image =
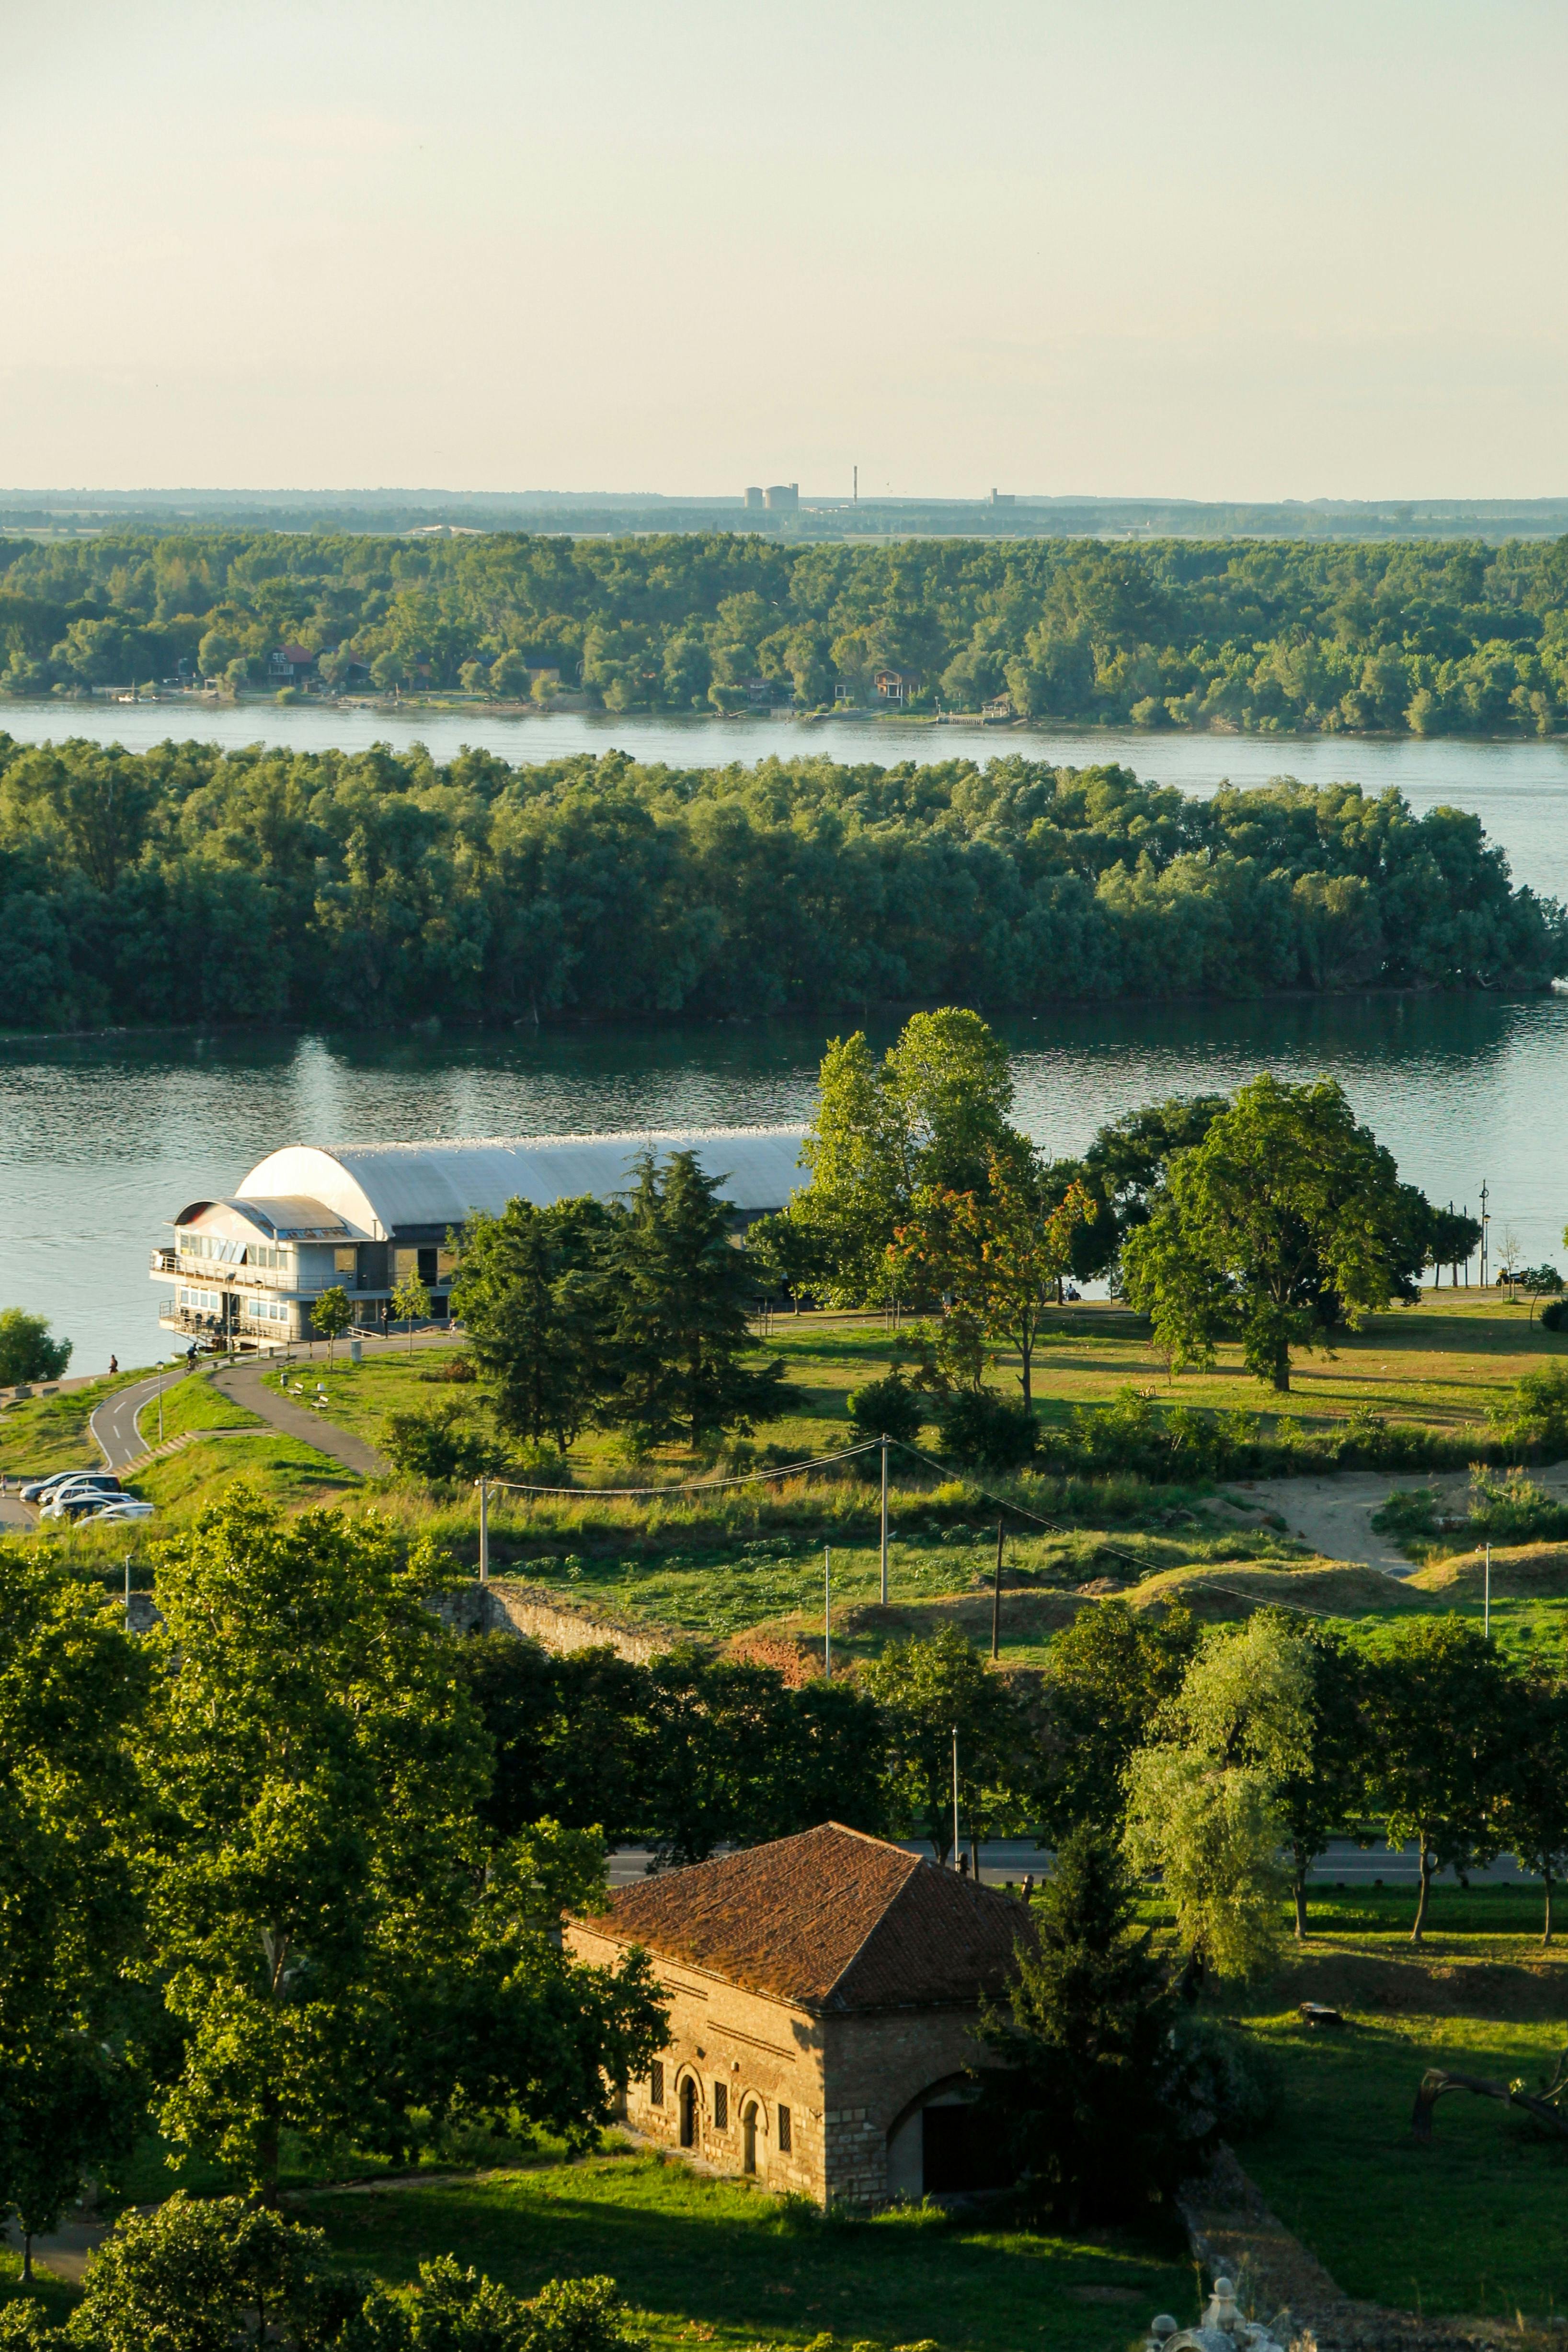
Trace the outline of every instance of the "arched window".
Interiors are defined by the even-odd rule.
[[[696,2085],[693,2077],[688,2074],[682,2079],[679,2088],[679,2145],[685,2148],[695,2148],[698,2143],[698,2102]]]

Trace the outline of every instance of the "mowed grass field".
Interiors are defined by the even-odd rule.
[[[998,1516],[1006,1517],[1000,1654],[1011,1665],[1037,1665],[1087,1584],[1122,1586],[1139,1608],[1178,1602],[1207,1619],[1240,1616],[1264,1600],[1353,1621],[1434,1606],[1481,1613],[1479,1561],[1468,1557],[1432,1565],[1406,1582],[1308,1559],[1262,1509],[1230,1507],[1223,1489],[1184,1488],[1121,1476],[1003,1482],[1006,1499],[1036,1514],[999,1513],[984,1483],[894,1456],[889,1609],[881,1608],[876,1477],[850,1474],[617,1499],[606,1487],[716,1479],[753,1460],[831,1454],[847,1440],[849,1395],[909,1353],[886,1318],[778,1317],[758,1344],[784,1362],[788,1410],[747,1442],[695,1455],[672,1447],[641,1462],[615,1433],[589,1433],[570,1454],[574,1495],[554,1498],[491,1494],[492,1571],[548,1588],[593,1614],[725,1641],[758,1633],[819,1654],[827,1608],[842,1663],[946,1621],[988,1646]],[[1453,1432],[1479,1428],[1522,1372],[1568,1349],[1521,1305],[1447,1287],[1340,1338],[1335,1356],[1301,1358],[1288,1410],[1306,1433],[1364,1408]],[[477,1507],[470,1487],[432,1491],[403,1478],[365,1485],[308,1443],[266,1427],[199,1375],[173,1380],[164,1399],[164,1435],[195,1433],[193,1443],[139,1473],[135,1484],[159,1508],[148,1527],[115,1532],[114,1559],[149,1545],[245,1476],[288,1509],[320,1504],[368,1505],[444,1543],[461,1565],[477,1559]],[[1139,1320],[1114,1304],[1087,1304],[1053,1314],[1035,1363],[1036,1410],[1050,1423],[1134,1387],[1166,1403],[1245,1407],[1270,1423],[1280,1402],[1226,1349],[1213,1371],[1168,1380]],[[392,1414],[446,1405],[482,1412],[482,1387],[443,1378],[463,1345],[372,1341],[359,1366],[319,1345],[269,1379],[328,1396],[327,1420],[382,1447]],[[1540,1545],[1494,1556],[1492,1625],[1508,1647],[1560,1641],[1568,1597],[1568,1550]],[[0,1414],[0,1465],[15,1471],[96,1460],[85,1423],[102,1385],[86,1393],[25,1402]],[[1016,1394],[1016,1364],[998,1349],[987,1377]],[[86,1531],[65,1541],[91,1559],[105,1545]],[[934,1454],[937,1432],[927,1425],[921,1448]]]

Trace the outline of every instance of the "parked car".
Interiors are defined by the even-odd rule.
[[[63,1486],[75,1483],[91,1483],[107,1491],[122,1491],[119,1477],[110,1472],[88,1472],[67,1470],[30,1482],[19,1490],[21,1500],[26,1503],[41,1503],[52,1493]]]
[[[85,1512],[78,1523],[84,1525],[115,1523],[143,1520],[153,1516],[154,1507],[149,1502],[131,1495],[123,1495],[111,1499],[99,1508]]]
[[[52,1487],[40,1506],[39,1517],[51,1519],[78,1516],[81,1512],[120,1499],[123,1492],[117,1480],[114,1487],[108,1487],[94,1479],[83,1477],[64,1482]]]

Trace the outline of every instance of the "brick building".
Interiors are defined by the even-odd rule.
[[[1003,1990],[1028,1916],[1016,1901],[874,1838],[831,1823],[793,1837],[645,1879],[613,1894],[609,1913],[568,1923],[567,1944],[580,1959],[607,1965],[634,1944],[648,1950],[668,2006],[670,2041],[649,2077],[628,2087],[625,2119],[646,2137],[815,2200],[867,2203],[994,2185],[995,2155],[970,2126],[980,2000]]]

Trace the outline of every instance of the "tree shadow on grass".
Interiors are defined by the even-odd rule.
[[[1113,2236],[1061,2239],[953,2221],[932,2210],[907,2210],[864,2220],[823,2220],[730,2182],[711,2180],[655,2159],[631,2158],[358,2199],[311,2199],[307,2216],[327,2229],[338,2256],[394,2282],[412,2279],[420,2262],[445,2251],[528,2294],[561,2273],[610,2273],[663,2340],[709,2328],[716,2341],[802,2343],[821,2333],[895,2346],[932,2338],[956,2352],[1014,2352],[1023,2339],[1060,2352],[1111,2352],[1191,2285],[1185,2263],[1166,2258],[1173,2250]],[[1126,2292],[1099,2310],[1082,2297],[1084,2288]]]

